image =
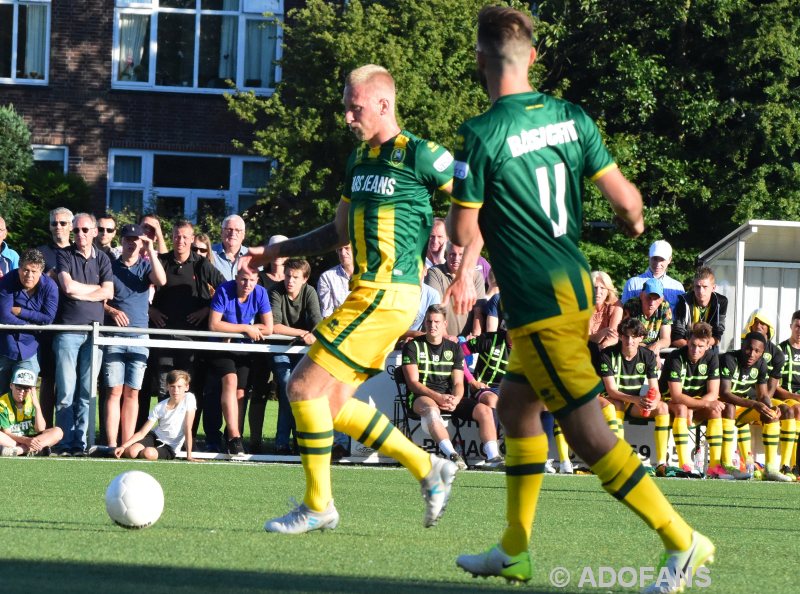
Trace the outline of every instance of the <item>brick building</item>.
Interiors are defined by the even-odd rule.
[[[222,94],[229,89],[226,79],[234,81],[238,88],[269,95],[280,76],[281,30],[277,23],[292,0],[0,0],[0,103],[12,103],[31,128],[35,159],[80,175],[93,187],[95,212],[111,209],[155,210],[165,216],[183,215],[192,218],[206,211],[221,215],[242,210],[255,200],[255,191],[266,182],[266,160],[244,154],[233,148],[232,139],[247,139],[251,129],[229,112]]]

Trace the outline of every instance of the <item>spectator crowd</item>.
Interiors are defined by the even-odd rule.
[[[247,253],[245,220],[233,214],[223,220],[218,244],[185,219],[174,223],[169,243],[155,213],[118,228],[115,217],[55,209],[49,213],[50,242],[18,254],[9,242],[5,220],[0,218],[0,323],[20,328],[0,331],[0,444],[3,455],[42,454],[88,456],[92,385],[99,385],[100,441],[111,456],[171,457],[185,444],[189,458],[201,422],[205,436],[204,450],[237,456],[263,452],[264,410],[271,393],[279,401],[273,453],[288,454],[297,452],[294,420],[287,393],[288,380],[300,356],[218,350],[148,348],[140,345],[148,334],[118,333],[130,340],[104,347],[95,364],[89,333],[75,327],[98,323],[111,327],[156,328],[174,331],[165,338],[182,341],[200,340],[185,331],[208,330],[238,334],[222,342],[251,343],[262,341],[274,333],[290,337],[300,346],[315,342],[314,328],[345,300],[355,265],[350,245],[337,250],[339,264],[314,276],[307,260],[280,258],[258,272],[239,265]],[[667,441],[672,430],[678,457],[677,475],[736,479],[749,478],[755,472],[749,426],[761,425],[766,463],[761,474],[768,480],[793,481],[798,475],[796,455],[800,407],[800,311],[791,318],[791,337],[777,346],[771,313],[761,308],[752,314],[742,333],[742,348],[725,353],[719,352],[726,321],[727,299],[717,291],[713,269],[698,267],[689,291],[668,274],[673,248],[660,239],[650,246],[648,270],[626,281],[621,298],[607,272],[591,272],[595,298],[587,341],[604,390],[599,400],[609,426],[621,436],[625,419],[655,421],[656,475],[670,472]],[[403,351],[402,379],[408,392],[408,414],[416,415],[443,455],[460,465],[465,463],[441,421],[442,414],[478,424],[487,467],[502,466],[500,427],[495,413],[497,393],[513,343],[505,331],[501,298],[488,262],[480,258],[471,278],[479,301],[468,315],[459,315],[443,299],[460,266],[464,250],[448,241],[443,220],[435,219],[424,255],[425,271],[417,317],[396,345]],[[701,469],[689,450],[689,429],[701,423],[706,425],[709,465]],[[574,471],[558,423],[542,419],[555,435],[560,461],[548,462],[547,471]],[[349,453],[349,437],[335,434],[334,459]],[[35,325],[63,324],[63,332],[36,332]],[[249,419],[250,443],[243,442],[245,419]],[[287,240],[275,234],[269,244]]]

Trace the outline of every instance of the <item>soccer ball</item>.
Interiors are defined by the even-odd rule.
[[[150,526],[158,520],[163,510],[164,498],[162,487],[151,475],[141,471],[127,471],[115,477],[108,486],[105,496],[106,509],[109,516],[117,525],[130,529],[140,529]]]

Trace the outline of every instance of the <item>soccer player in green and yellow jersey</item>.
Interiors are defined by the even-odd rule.
[[[686,344],[670,353],[665,362],[662,376],[667,385],[667,398],[670,412],[673,416],[673,434],[680,467],[685,471],[702,472],[702,468],[691,468],[689,441],[689,426],[707,422],[706,436],[709,446],[709,462],[707,476],[711,478],[734,478],[721,466],[721,454],[723,439],[722,412],[726,405],[719,400],[719,362],[717,354],[711,350],[713,343],[713,330],[711,325],[705,322],[696,322],[685,335]]]
[[[788,469],[792,470],[795,476],[800,475],[798,468],[797,457],[798,442],[800,438],[800,425],[797,421],[800,417],[800,309],[792,314],[790,329],[790,338],[778,345],[784,355],[781,384],[775,392],[784,402],[787,410],[782,409],[780,440],[782,473]]]
[[[424,253],[433,219],[430,198],[435,189],[451,190],[453,156],[438,144],[418,138],[398,125],[395,114],[395,84],[390,72],[377,65],[365,65],[351,72],[346,79],[343,100],[347,125],[361,142],[348,159],[344,189],[334,221],[302,236],[264,247],[251,248],[241,265],[255,267],[283,256],[313,255],[351,243],[355,267],[346,301],[312,330],[316,340],[293,372],[288,388],[302,462],[306,477],[306,491],[303,503],[285,515],[266,522],[266,531],[296,534],[318,529],[335,528],[339,519],[331,494],[330,461],[334,428],[406,466],[421,484],[426,506],[424,526],[433,526],[444,511],[457,467],[452,462],[429,455],[406,438],[378,410],[352,397],[358,384],[383,370],[385,358],[414,319],[420,300],[420,280]]]
[[[528,546],[548,448],[539,417],[543,404],[556,416],[570,445],[597,475],[608,492],[634,510],[660,536],[667,550],[654,591],[673,592],[683,588],[688,567],[693,571],[714,557],[714,545],[692,529],[666,500],[627,443],[618,440],[605,423],[596,396],[601,389],[588,352],[588,326],[593,300],[589,266],[578,248],[581,222],[581,183],[588,176],[605,195],[629,235],[637,236],[643,232],[642,201],[638,190],[620,173],[604,145],[596,126],[580,107],[531,90],[527,72],[537,56],[532,44],[532,23],[529,16],[509,7],[487,6],[478,15],[477,63],[493,105],[487,112],[462,124],[457,141],[453,196],[449,219],[450,240],[475,255],[475,245],[485,238],[499,285],[514,346],[501,388],[498,412],[507,431],[507,526],[499,543],[483,554],[459,556],[457,564],[474,575],[497,575],[513,580],[529,580],[532,576]],[[448,294],[462,310],[473,303],[466,279],[457,278]],[[461,270],[470,270],[473,262],[465,261]]]

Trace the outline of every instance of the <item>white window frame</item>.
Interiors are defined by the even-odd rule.
[[[68,172],[68,168],[69,150],[67,146],[63,145],[52,145],[34,144],[31,145],[34,155],[34,162],[57,162],[57,159],[37,159],[36,156],[37,151],[62,151],[63,155],[63,159],[58,160],[62,162],[62,169],[65,174]]]
[[[198,199],[207,198],[224,200],[227,213],[240,213],[238,202],[240,194],[254,194],[257,188],[242,188],[242,168],[245,161],[267,163],[269,159],[248,156],[187,152],[165,151],[146,151],[127,149],[110,149],[108,160],[108,177],[106,201],[106,209],[110,208],[112,190],[125,190],[142,191],[144,211],[150,210],[153,199],[160,195],[180,196],[184,198],[184,213],[189,220],[196,222],[197,206]],[[208,157],[230,159],[229,187],[225,190],[210,188],[206,189],[169,187],[157,187],[153,185],[153,176],[155,155],[172,155],[188,157]],[[142,158],[142,175],[140,183],[113,182],[115,158],[119,156],[133,156]]]
[[[49,85],[49,80],[51,24],[51,15],[52,11],[51,0],[0,0],[0,5],[13,5],[13,15],[11,51],[11,77],[0,77],[0,84],[12,84],[44,86]],[[19,9],[20,5],[46,6],[46,22],[44,58],[44,67],[43,78],[39,79],[23,78],[17,76]]]
[[[258,95],[271,95],[274,91],[274,85],[281,80],[282,72],[280,64],[283,46],[283,30],[281,23],[283,18],[284,0],[239,0],[239,9],[235,11],[208,10],[200,8],[202,0],[196,0],[195,8],[183,9],[160,7],[160,0],[115,0],[111,73],[111,86],[115,89],[167,92],[172,93],[218,94],[230,93],[232,89],[194,86],[198,80],[200,47],[199,33],[201,15],[225,15],[238,17],[236,77],[234,81],[236,88],[253,92]],[[158,14],[193,14],[195,18],[195,30],[193,76],[192,84],[187,87],[156,85],[156,74],[158,55]],[[247,21],[272,22],[276,23],[275,74],[272,87],[245,87],[245,42]],[[120,14],[136,14],[150,16],[149,31],[150,38],[149,47],[145,50],[148,54],[149,71],[147,81],[118,80],[119,65],[122,58],[120,54]]]

